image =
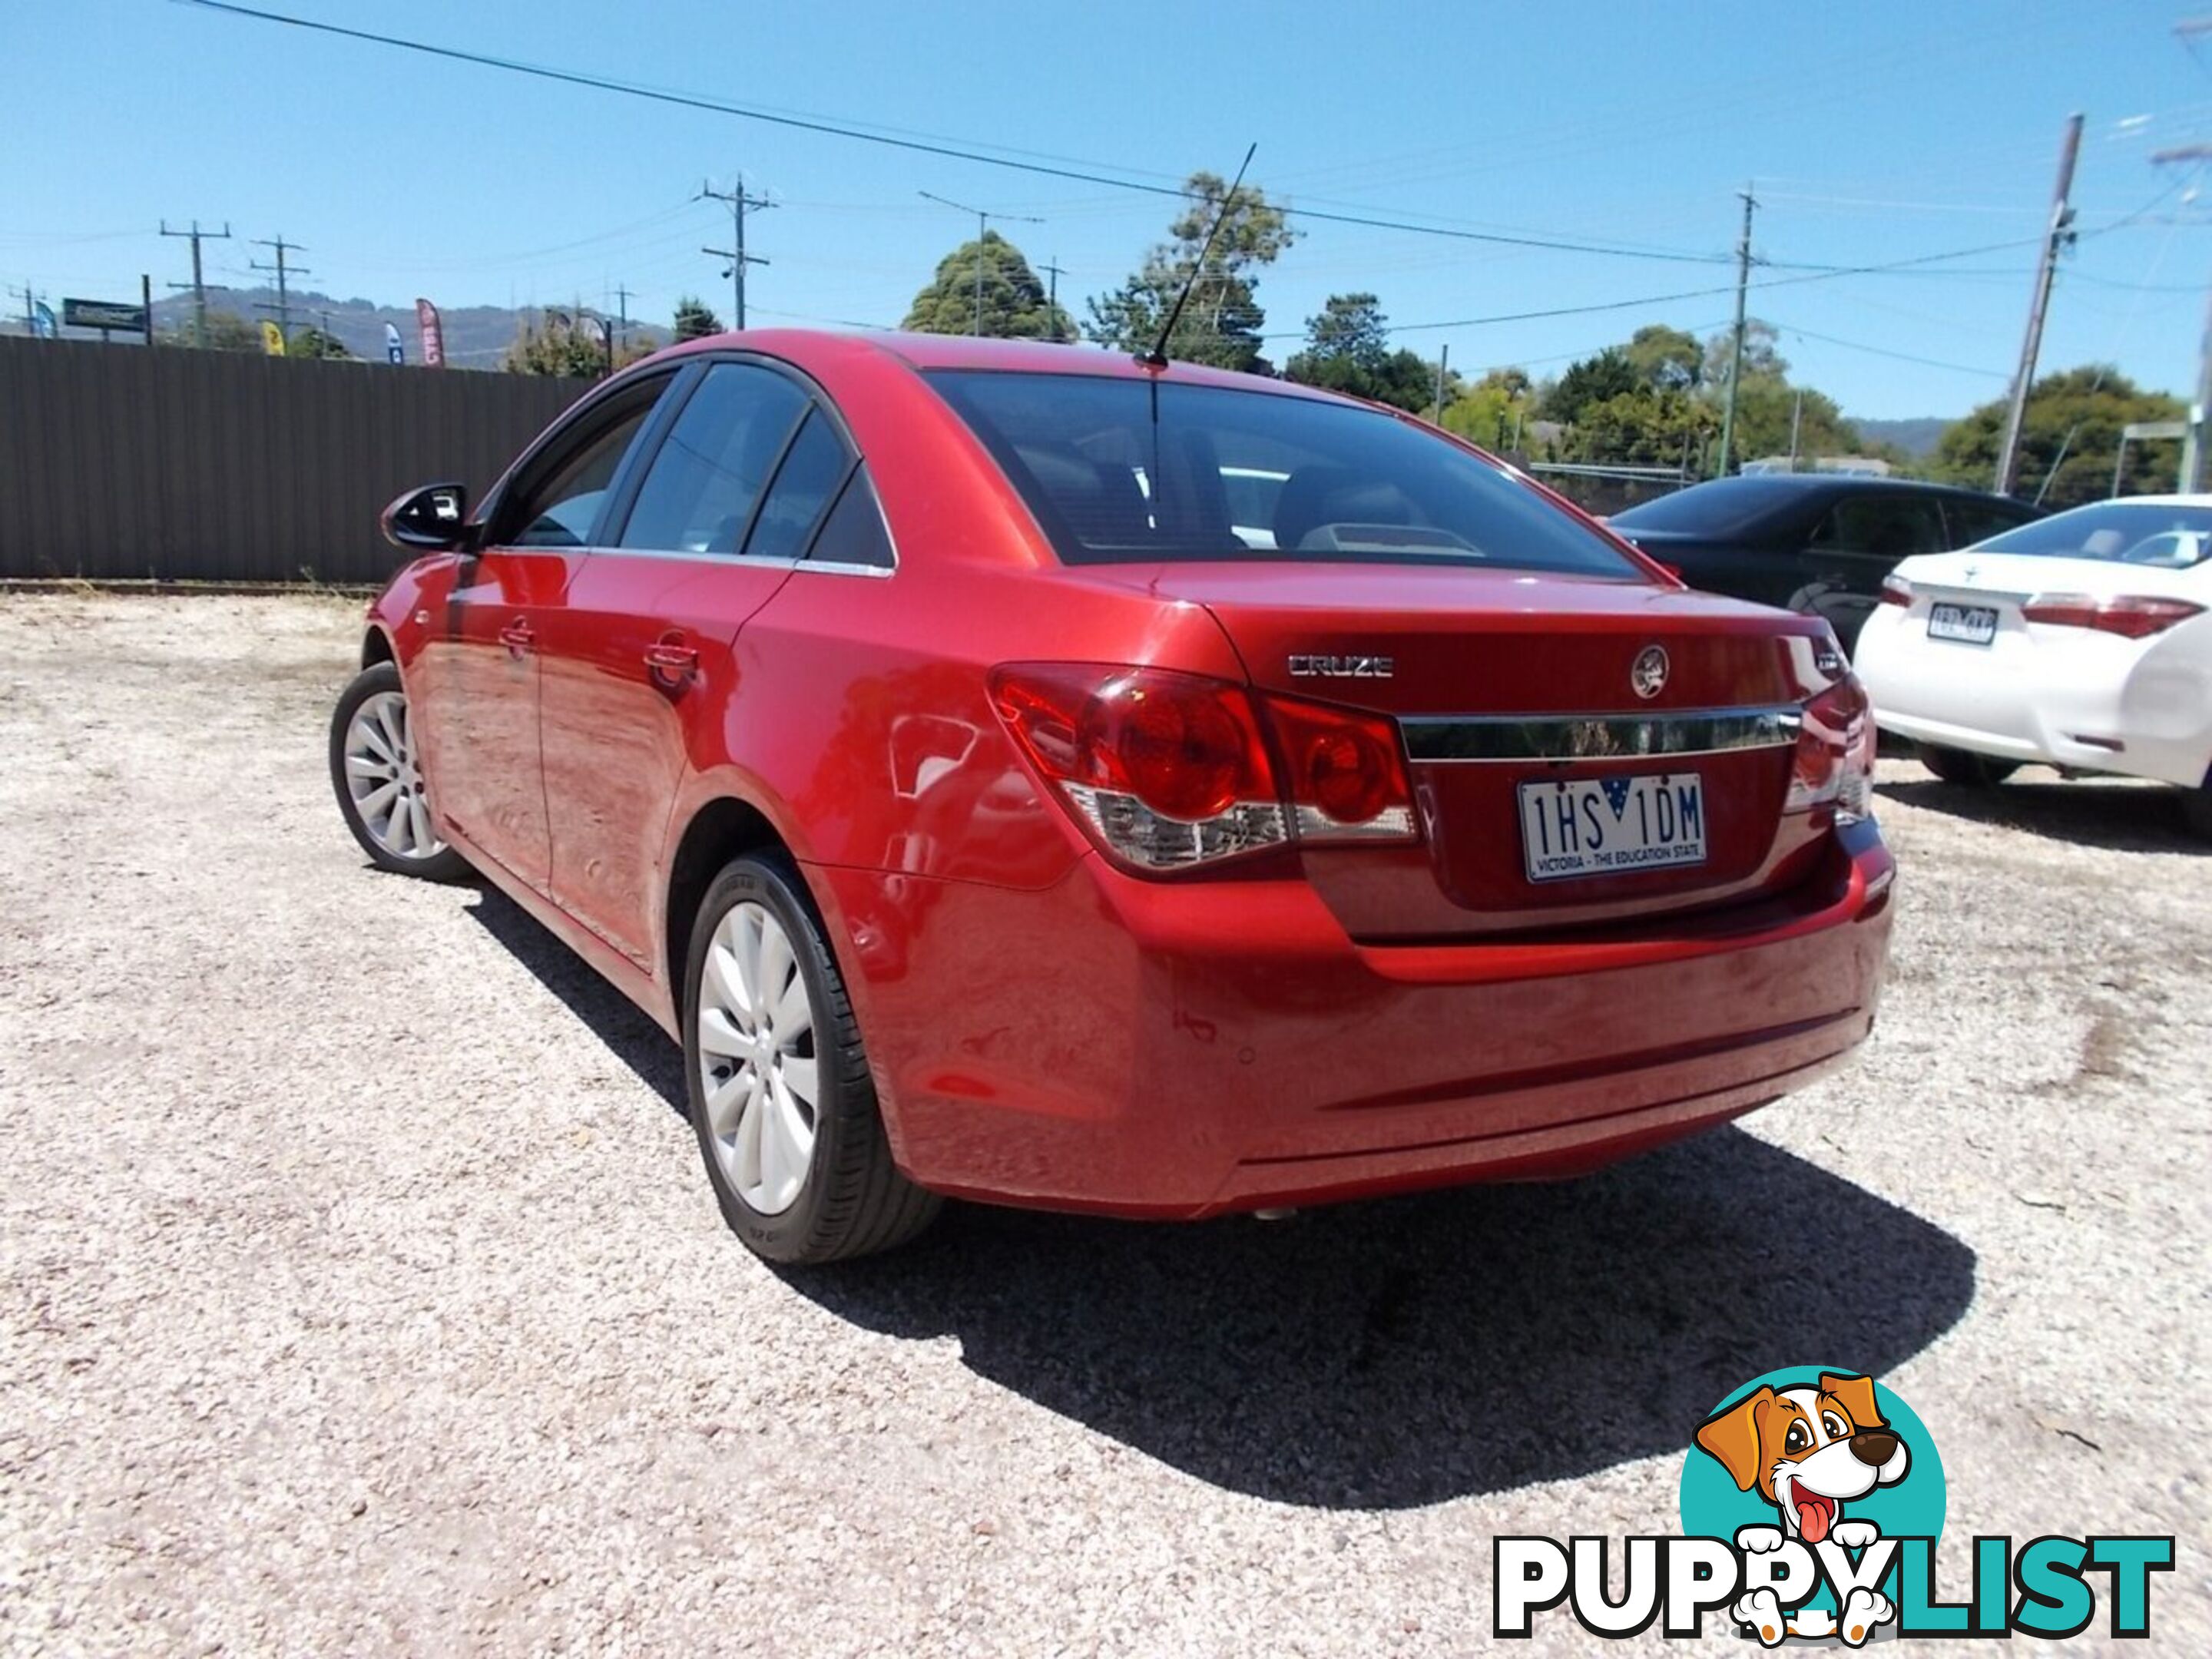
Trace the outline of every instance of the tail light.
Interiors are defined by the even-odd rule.
[[[1869,700],[1856,677],[1847,674],[1803,704],[1785,811],[1806,811],[1821,805],[1832,805],[1838,822],[1852,822],[1870,815],[1877,733]]]
[[[1908,580],[1892,574],[1884,578],[1880,594],[1880,603],[1908,607],[1912,603],[1913,591],[1911,584]]]
[[[1238,684],[1166,670],[1080,664],[1022,664],[1002,666],[991,676],[994,706],[1029,760],[1060,793],[1093,839],[1121,862],[1144,872],[1184,868],[1292,842],[1412,840],[1415,833],[1402,746],[1394,722],[1375,716],[1285,699],[1255,700]],[[1281,754],[1279,767],[1261,730],[1262,707]]]
[[[2081,593],[2046,593],[2036,595],[2023,606],[2022,615],[2029,621],[2053,625],[2084,628],[2137,640],[2147,638],[2203,611],[2203,606],[2184,599],[2150,596],[2129,596],[2103,599]]]

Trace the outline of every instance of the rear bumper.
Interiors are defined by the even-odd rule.
[[[1364,946],[1352,940],[1304,881],[1141,882],[1088,859],[1051,890],[1027,893],[849,870],[808,871],[830,907],[900,1167],[922,1185],[957,1196],[1137,1216],[1183,1218],[1266,1206],[1314,1203],[1468,1181],[1553,1177],[1594,1167],[1744,1113],[1834,1068],[1871,1030],[1886,958],[1893,864],[1872,825],[1857,826],[1814,878],[1787,897],[1629,929],[1505,943]]]

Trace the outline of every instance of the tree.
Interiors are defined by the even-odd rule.
[[[563,312],[548,309],[535,327],[526,322],[503,358],[502,368],[509,372],[540,375],[595,379],[608,372],[607,347],[599,331]]]
[[[2181,400],[2163,393],[2145,392],[2111,366],[2086,365],[2042,378],[2033,385],[2025,415],[2016,488],[2021,495],[2033,499],[2040,490],[2045,506],[2062,508],[2106,497],[2111,491],[2123,425],[2132,422],[2181,419],[2186,413]],[[1997,453],[2009,401],[2002,398],[1978,407],[1944,430],[1929,470],[1940,480],[1984,489],[1993,487]],[[2120,494],[2141,494],[2172,488],[2174,459],[2172,448],[2139,442],[2130,446]]]
[[[1638,329],[1624,351],[1631,366],[1646,384],[1656,388],[1686,392],[1696,388],[1705,377],[1705,352],[1693,335],[1658,324]]]
[[[1584,406],[1562,453],[1569,459],[1602,464],[1668,466],[1694,466],[1708,437],[1718,429],[1718,419],[1707,404],[1677,388],[1641,386]]]
[[[1279,257],[1297,238],[1283,214],[1255,185],[1238,186],[1232,199],[1228,182],[1212,173],[1193,173],[1184,186],[1185,207],[1170,227],[1170,241],[1152,247],[1141,267],[1116,290],[1089,299],[1086,332],[1095,342],[1132,352],[1149,351],[1185,283],[1197,271],[1197,281],[1166,349],[1172,358],[1248,372],[1269,371],[1261,349],[1265,315],[1255,297],[1259,270]],[[1200,252],[1218,216],[1222,227],[1202,269],[1199,265]]]
[[[672,339],[676,343],[725,332],[724,324],[697,296],[685,295],[678,300],[673,316]]]
[[[292,336],[287,345],[287,356],[294,358],[311,358],[337,361],[351,361],[354,356],[341,341],[315,327],[308,326],[300,330]]]
[[[910,331],[941,334],[981,333],[990,337],[1062,340],[1074,337],[1074,325],[1065,308],[1049,304],[1043,285],[1018,249],[999,234],[987,229],[981,238],[961,244],[938,264],[933,282],[918,292],[901,327]],[[977,281],[980,265],[981,278],[981,326],[978,330]]]
[[[1648,387],[1623,347],[1607,347],[1592,357],[1572,362],[1542,400],[1545,417],[1572,426],[1587,408]]]
[[[1435,372],[1429,363],[1410,349],[1390,350],[1387,319],[1375,295],[1363,293],[1329,296],[1321,314],[1307,319],[1308,346],[1285,363],[1284,373],[1291,380],[1375,400],[1418,413],[1432,408],[1436,395]],[[1456,388],[1447,384],[1448,399]]]
[[[1771,325],[1754,318],[1747,319],[1741,369],[1746,385],[1756,379],[1786,380],[1789,363],[1778,354],[1778,334]],[[1705,349],[1702,383],[1717,397],[1724,397],[1734,357],[1733,331],[1724,331],[1711,336]]]
[[[194,320],[187,319],[161,337],[163,343],[219,350],[262,352],[264,347],[259,329],[234,313],[217,308],[207,312],[205,337],[197,337]]]
[[[1490,370],[1473,386],[1461,388],[1444,410],[1442,423],[1445,429],[1498,452],[1510,449],[1523,436],[1527,422],[1533,417],[1537,401],[1528,374],[1517,367]]]

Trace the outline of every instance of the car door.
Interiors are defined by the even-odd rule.
[[[558,613],[610,501],[623,465],[669,376],[653,376],[595,402],[544,438],[488,508],[478,550],[464,559],[441,622],[422,648],[426,750],[432,799],[440,812],[476,849],[541,892],[550,887],[550,849],[539,739],[539,645]]]
[[[784,583],[850,461],[844,434],[800,379],[763,360],[714,361],[697,376],[618,503],[619,527],[581,564],[545,659],[543,732],[555,901],[615,948],[653,972],[659,861],[697,726],[718,727],[738,672],[734,649],[739,629]]]
[[[1848,648],[1879,599],[1883,580],[1900,560],[1917,554],[1945,550],[1947,532],[1935,495],[1912,491],[1855,488],[1841,493],[1815,526],[1798,560],[1802,584],[1790,607],[1825,617]]]

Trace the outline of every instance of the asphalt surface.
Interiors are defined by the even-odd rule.
[[[2207,1073],[2212,1045],[2212,864],[2158,791],[2027,774],[1990,798],[1958,797],[1905,760],[1884,762],[1881,814],[1903,865],[1894,970],[1878,1033],[1848,1073],[1730,1128],[1577,1184],[1453,1193],[1260,1222],[1152,1228],[969,1208],[908,1253],[828,1273],[773,1273],[722,1231],[680,1111],[676,1054],[655,1029],[499,896],[374,873],[340,827],[323,772],[325,713],[352,666],[359,607],[334,600],[0,597],[0,1118],[8,1139],[0,1270],[0,1646],[27,1652],[1449,1653],[1488,1646],[1492,1534],[1669,1532],[1688,1435],[1722,1395],[1772,1365],[1871,1369],[1915,1407],[1942,1448],[1951,1492],[1941,1573],[1962,1584],[1971,1534],[2175,1533],[2181,1564],[2154,1588],[2154,1648],[2212,1651],[2205,1382],[2212,1374]],[[1556,1616],[1538,1622],[1540,1649],[1596,1645]]]

